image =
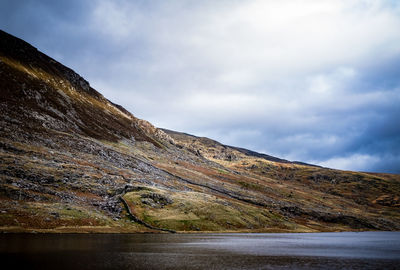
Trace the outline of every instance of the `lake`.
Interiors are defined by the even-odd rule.
[[[285,233],[263,234],[0,234],[0,257],[2,266],[9,265],[9,269],[165,269],[324,269],[400,269],[400,232],[344,232],[340,233]]]

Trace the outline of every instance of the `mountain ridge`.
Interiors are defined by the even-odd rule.
[[[306,232],[360,230],[400,230],[400,175],[376,174],[335,170],[286,160],[237,147],[224,145],[211,139],[158,128],[145,120],[139,119],[121,106],[110,101],[90,86],[88,82],[72,70],[42,53],[26,42],[0,30],[0,209],[0,230],[6,232],[145,232],[170,231],[187,232],[210,231],[233,232]]]

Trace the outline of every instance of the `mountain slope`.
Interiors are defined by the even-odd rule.
[[[334,170],[288,161],[240,148],[223,145],[210,139],[157,128],[146,121],[137,118],[120,106],[106,99],[75,72],[40,52],[26,42],[0,31],[0,226],[2,231],[99,232],[175,231],[311,231],[358,230],[399,230],[400,180],[399,175],[357,173]]]

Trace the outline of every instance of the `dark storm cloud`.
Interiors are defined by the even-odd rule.
[[[158,126],[174,129],[218,139],[224,143],[244,147],[289,159],[315,163],[336,168],[371,171],[400,172],[400,31],[400,5],[395,1],[340,0],[336,1],[200,1],[150,1],[99,0],[95,1],[13,1],[0,2],[0,27],[6,31],[24,39],[59,61],[69,66],[89,80],[91,84],[108,98],[122,105],[139,117],[149,120]]]

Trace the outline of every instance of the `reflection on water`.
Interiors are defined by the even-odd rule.
[[[369,232],[355,233],[346,233],[288,234],[107,234],[6,234],[0,235],[0,257],[2,264],[15,268],[25,267],[29,269],[163,269],[344,269],[400,269],[400,232]]]

